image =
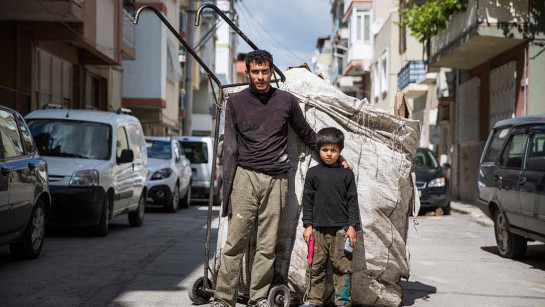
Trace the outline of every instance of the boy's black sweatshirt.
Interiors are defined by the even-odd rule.
[[[358,230],[361,228],[357,192],[354,173],[351,169],[346,169],[340,164],[329,166],[323,163],[310,168],[307,172],[304,188],[303,199],[303,214],[302,221],[305,226],[311,225],[315,227],[342,227],[353,226]]]

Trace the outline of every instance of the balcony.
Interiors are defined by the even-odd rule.
[[[121,51],[122,53],[122,58],[125,60],[135,60],[135,26],[133,22],[134,18],[132,16],[127,10],[123,9],[122,11],[123,19],[123,38]]]
[[[66,22],[83,22],[85,17],[84,14],[84,0],[50,0],[32,1],[10,0],[2,0],[0,3],[0,20],[36,21],[53,21],[57,22],[61,21]]]
[[[398,74],[398,78],[397,85],[399,89],[405,89],[410,83],[415,83],[419,80],[426,75],[426,69],[424,61],[409,61],[400,71]]]
[[[431,52],[430,65],[435,66],[457,68],[466,70],[471,69],[508,50],[524,42],[524,38],[532,34],[524,30],[531,23],[529,1],[501,1],[479,0],[469,0],[467,10],[452,16],[445,30],[439,33],[431,39]]]
[[[345,54],[343,60],[343,66],[342,75],[347,76],[359,76],[370,71],[370,64],[373,52],[370,44],[353,44],[348,50]]]

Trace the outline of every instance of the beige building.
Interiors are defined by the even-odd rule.
[[[107,0],[2,0],[0,4],[0,39],[2,43],[0,55],[3,60],[2,71],[0,75],[0,98],[2,104],[15,109],[24,114],[48,104],[56,104],[71,108],[81,108],[105,110],[113,110],[121,106],[122,60],[131,60],[135,58],[132,18],[130,12],[132,8],[130,1]]]
[[[545,113],[543,80],[545,80],[545,55],[543,48],[545,20],[542,18],[545,13],[542,1],[500,1],[469,0],[467,10],[452,16],[446,29],[431,39],[430,50],[430,65],[436,67],[444,67],[452,69],[447,80],[452,93],[451,98],[443,102],[444,107],[440,114],[442,134],[448,131],[448,136],[440,136],[448,145],[447,153],[453,164],[451,183],[453,197],[468,201],[474,201],[477,196],[477,172],[481,153],[491,128],[497,121],[506,118]]]

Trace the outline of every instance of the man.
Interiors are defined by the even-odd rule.
[[[258,50],[247,54],[245,61],[247,74],[250,79],[250,87],[230,96],[226,104],[224,141],[223,146],[224,176],[222,216],[229,216],[229,224],[227,238],[222,254],[215,291],[215,299],[210,306],[235,306],[237,300],[240,265],[252,231],[256,231],[256,251],[252,266],[251,277],[249,306],[269,307],[266,298],[274,272],[275,250],[281,214],[286,201],[288,186],[288,173],[291,166],[287,153],[288,124],[306,145],[316,150],[316,134],[307,123],[295,97],[290,93],[271,87],[271,78],[273,74],[273,57],[268,51]]]

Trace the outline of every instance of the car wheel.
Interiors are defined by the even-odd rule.
[[[495,235],[498,248],[500,256],[507,258],[516,259],[525,256],[527,248],[527,243],[526,239],[516,234],[511,233],[508,228],[508,222],[504,215],[498,210],[495,215],[494,224]]]
[[[182,208],[189,208],[191,204],[191,181],[188,186],[186,194],[184,198],[182,199],[181,200],[181,204],[180,204]]]
[[[43,201],[39,199],[36,204],[32,213],[30,220],[23,233],[20,241],[9,245],[10,251],[15,258],[23,260],[26,259],[33,259],[38,257],[41,251],[45,237],[45,226],[46,222],[45,211],[45,207]]]
[[[451,205],[450,200],[444,208],[443,206],[443,214],[446,215],[450,215],[451,211]]]
[[[144,221],[145,205],[145,197],[146,197],[144,193],[142,193],[141,197],[140,197],[138,206],[136,210],[128,213],[129,224],[134,227],[138,227],[142,226]]]
[[[172,192],[172,196],[170,202],[165,205],[165,209],[169,212],[174,213],[178,210],[180,200],[179,195],[179,186],[180,185],[176,184],[173,191]]]
[[[108,198],[106,195],[103,204],[100,218],[98,224],[92,228],[92,234],[95,236],[99,237],[103,237],[107,235],[109,230],[109,207]]]

